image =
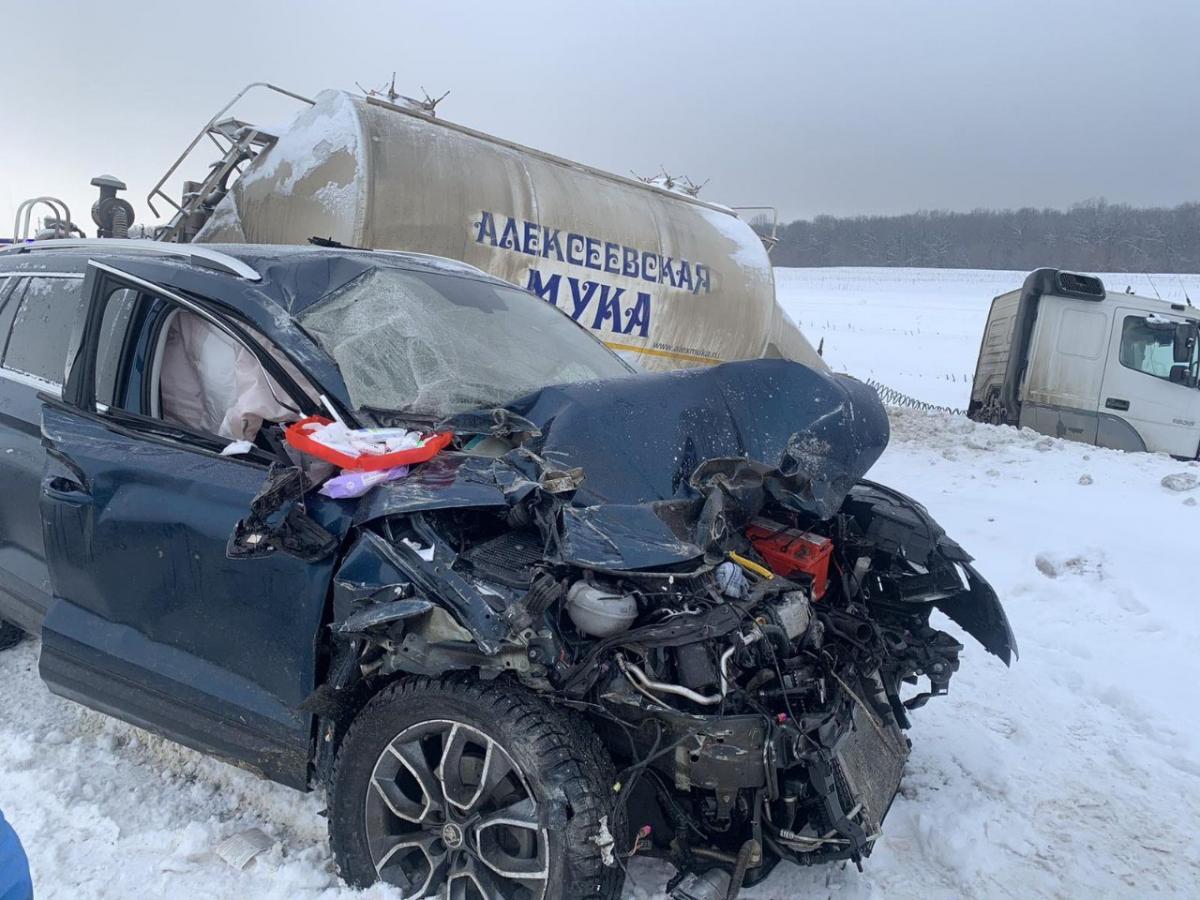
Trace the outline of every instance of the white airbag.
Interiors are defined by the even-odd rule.
[[[164,346],[160,378],[161,413],[165,420],[232,440],[254,440],[263,421],[280,422],[295,421],[300,415],[283,403],[287,395],[264,370],[256,357],[239,343],[197,315],[181,310],[173,317]]]

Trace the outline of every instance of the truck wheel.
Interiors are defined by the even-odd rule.
[[[0,620],[0,651],[6,650],[15,646],[22,641],[25,635],[21,629],[10,623]]]
[[[619,896],[624,873],[613,862],[605,799],[611,795],[614,776],[611,761],[587,723],[552,707],[532,693],[508,681],[485,683],[459,676],[434,679],[420,677],[394,682],[372,698],[357,715],[339,748],[331,783],[329,826],[333,851],[342,877],[361,888],[380,880],[399,887],[405,900],[432,896],[462,900],[613,900]]]

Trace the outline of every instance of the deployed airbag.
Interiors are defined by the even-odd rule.
[[[159,381],[162,417],[166,420],[232,440],[254,440],[264,421],[286,422],[298,419],[297,412],[280,401],[287,395],[266,372],[254,354],[219,329],[195,314],[182,310],[173,315],[164,344]]]

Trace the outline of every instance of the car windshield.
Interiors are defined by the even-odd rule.
[[[633,370],[559,310],[529,293],[488,282],[452,275],[376,267],[321,300],[299,318],[305,328],[336,361],[355,407],[443,417],[474,408],[500,405],[547,385],[628,376]]]

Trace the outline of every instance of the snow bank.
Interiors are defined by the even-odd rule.
[[[944,527],[971,552],[1006,604],[1022,655],[1010,671],[944,619],[939,626],[958,634],[967,648],[948,695],[914,713],[912,758],[876,851],[861,875],[852,868],[783,869],[746,896],[762,900],[796,897],[895,898],[1197,896],[1200,891],[1200,856],[1193,837],[1200,812],[1200,706],[1194,686],[1200,673],[1200,615],[1196,611],[1192,548],[1200,522],[1200,508],[1160,483],[1165,474],[1200,468],[1153,455],[1099,450],[1013,429],[982,426],[957,417],[904,410],[893,413],[893,441],[870,476],[920,498]],[[630,897],[657,897],[634,887]]]
[[[940,414],[899,411],[893,415],[893,441],[870,476],[918,497],[976,560],[1005,601],[1022,654],[1011,670],[969,640],[950,693],[914,713],[912,759],[874,855],[861,875],[853,867],[785,868],[747,895],[755,900],[801,897],[896,899],[1200,896],[1200,855],[1193,837],[1200,814],[1200,707],[1195,688],[1200,670],[1200,624],[1191,559],[1200,523],[1200,488],[1175,490],[1162,483],[1170,474],[1200,475],[1200,467],[1149,454],[1127,455]],[[338,884],[331,868],[320,797],[297,794],[49,695],[36,676],[36,645],[0,656],[0,806],[26,842],[40,898],[160,896],[383,899],[398,896],[380,887],[359,895]],[[822,316],[838,359],[869,360],[876,378],[936,402],[963,402],[957,396],[926,396],[966,336],[972,365],[978,335],[969,333],[970,305],[1019,282],[1018,274],[897,270],[839,270],[778,273],[800,315]],[[250,827],[261,827],[277,844],[238,873],[213,852],[222,839]],[[626,900],[660,900],[666,866],[645,862],[632,867]],[[1188,291],[1200,296],[1200,279],[1191,277]]]

